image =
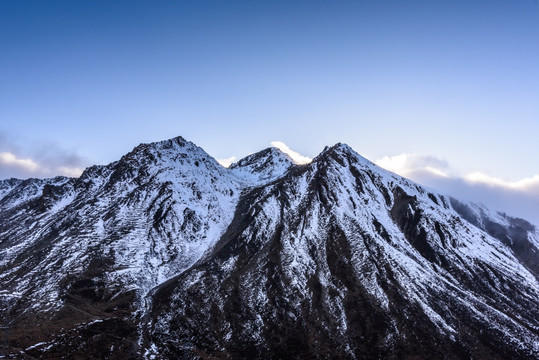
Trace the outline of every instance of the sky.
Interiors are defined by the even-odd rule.
[[[77,176],[87,165],[112,163],[141,142],[152,142],[182,135],[219,159],[237,159],[278,142],[311,159],[327,145],[344,142],[364,156],[389,169],[424,184],[528,218],[539,217],[539,5],[536,0],[444,1],[293,1],[100,1],[56,1],[4,0],[0,2],[0,178],[23,177]]]

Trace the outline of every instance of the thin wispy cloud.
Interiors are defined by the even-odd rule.
[[[302,155],[299,153],[293,150],[283,142],[279,141],[272,141],[270,144],[274,147],[278,148],[280,150],[284,153],[288,155],[296,164],[306,164],[311,162],[312,158]]]
[[[78,177],[83,171],[88,164],[87,160],[72,151],[66,150],[53,143],[48,143],[37,141],[25,141],[21,140],[17,141],[3,133],[0,133],[0,179],[4,179],[13,177],[18,178],[28,178],[32,177],[41,178],[51,177],[62,175],[72,177]]]
[[[2,152],[0,155],[0,179],[15,177],[16,178],[26,178],[35,177],[39,178],[54,177],[60,175],[71,177],[78,177],[83,171],[85,167],[63,166],[53,165],[44,163],[40,163],[33,159],[29,158],[20,158],[16,155],[9,152]]]
[[[435,157],[416,154],[401,154],[393,156],[386,156],[375,161],[377,165],[422,184],[463,200],[482,203],[495,210],[506,212],[510,215],[524,218],[539,225],[539,174],[516,181],[509,181],[488,175],[481,172],[474,172],[463,175],[457,174],[451,167],[447,161]]]

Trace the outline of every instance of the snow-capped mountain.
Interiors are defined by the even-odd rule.
[[[262,185],[282,177],[294,164],[293,160],[287,155],[282,152],[279,149],[271,147],[246,157],[233,164],[229,167],[235,175],[246,180],[249,186],[258,185]]]
[[[5,180],[0,182],[0,308],[10,331],[10,352],[27,358],[131,358],[135,359],[218,358],[365,358],[539,359],[539,230],[528,222],[432,192],[404,178],[379,168],[342,143],[327,148],[308,165],[295,165],[289,157],[273,147],[251,155],[225,169],[195,144],[180,138],[139,146],[114,164],[89,167],[79,179]]]

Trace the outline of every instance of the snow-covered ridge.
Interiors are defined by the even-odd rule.
[[[274,147],[272,147],[247,156],[232,164],[229,168],[235,175],[245,181],[254,185],[260,185],[268,183],[281,177],[292,167],[295,166],[293,160],[287,155],[280,150]]]
[[[292,332],[298,322],[305,328],[313,321],[320,331],[308,340],[325,344],[335,341],[344,346],[332,348],[339,356],[354,358],[369,351],[353,340],[359,330],[357,323],[376,322],[376,317],[388,319],[378,330],[386,341],[381,346],[392,352],[398,344],[408,344],[409,328],[416,328],[414,338],[421,342],[430,336],[439,337],[431,355],[444,356],[444,350],[435,348],[444,342],[461,345],[469,341],[459,335],[463,328],[472,324],[494,338],[501,336],[506,347],[523,350],[523,358],[537,356],[538,320],[535,315],[539,297],[539,286],[534,269],[525,263],[519,250],[462,217],[452,205],[451,199],[423,188],[417,184],[378,167],[342,143],[326,149],[309,164],[279,180],[252,191],[241,206],[243,214],[236,217],[230,227],[239,231],[226,235],[216,253],[205,262],[178,277],[175,283],[169,285],[171,309],[159,308],[154,331],[171,336],[155,337],[157,342],[181,336],[205,343],[216,343],[216,349],[255,343],[263,347],[255,358],[266,352],[272,338],[284,336],[269,324],[277,323]],[[225,315],[230,303],[240,303],[241,329]],[[376,316],[353,320],[358,309],[366,303],[375,308]],[[495,216],[489,220],[501,227],[511,225],[504,217]],[[529,254],[538,249],[521,237],[521,244]],[[304,304],[321,304],[313,316]],[[518,321],[510,318],[504,308],[518,313]],[[208,298],[203,304],[193,303],[190,298]],[[478,356],[483,351],[469,347]],[[241,288],[231,300],[228,295]],[[213,328],[212,334],[199,330]],[[299,330],[292,338],[302,338]],[[196,320],[186,314],[196,313]],[[530,229],[523,233],[533,236]]]
[[[108,350],[93,357],[106,358],[111,356],[189,358],[191,349],[216,357],[250,353],[253,358],[282,357],[282,344],[296,344],[287,348],[290,356],[322,358],[328,354],[344,358],[414,357],[417,349],[440,357],[449,352],[459,359],[500,353],[502,357],[533,358],[539,354],[538,283],[538,231],[529,223],[449,198],[376,166],[346,145],[340,143],[326,149],[309,164],[299,166],[278,149],[271,148],[252,154],[225,169],[201,148],[181,137],[139,146],[112,164],[88,167],[78,179],[0,180],[0,307],[9,314],[22,317],[21,326],[47,319],[47,334],[17,339],[31,356],[40,357],[80,349],[92,350],[93,337],[117,331],[113,336],[100,338]],[[2,294],[17,294],[17,301]],[[416,348],[408,348],[412,338]]]
[[[184,270],[196,262],[215,244],[231,221],[240,195],[245,189],[272,181],[285,173],[291,165],[286,156],[274,148],[240,160],[232,170],[224,168],[201,148],[181,137],[172,139],[138,146],[119,160],[103,166],[90,166],[77,180],[60,177],[52,179],[5,180],[0,183],[0,208],[7,209],[1,216],[0,239],[6,239],[0,243],[0,265],[9,266],[9,260],[28,256],[30,250],[47,238],[48,252],[30,258],[31,263],[0,272],[0,278],[10,283],[9,289],[23,293],[34,292],[32,296],[43,299],[52,304],[59,301],[61,277],[45,278],[41,274],[54,271],[81,275],[88,271],[96,253],[110,254],[110,265],[103,280],[106,284],[139,290],[142,296],[153,287]],[[31,227],[13,225],[26,221],[33,218]],[[57,258],[63,258],[61,268],[57,262]],[[35,269],[29,272],[23,271],[26,267]]]
[[[19,179],[0,180],[0,210],[15,207],[31,199],[37,198],[42,195],[44,188],[56,187],[60,187],[66,184],[73,179],[61,176],[47,179],[36,179],[32,178],[23,180]]]

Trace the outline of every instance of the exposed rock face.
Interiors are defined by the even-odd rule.
[[[192,143],[180,138],[139,146],[116,163],[88,168],[79,179],[7,180],[0,182],[0,297],[2,312],[11,323],[11,353],[34,358],[358,358],[539,359],[539,231],[530,223],[430,192],[410,181],[375,166],[342,143],[325,150],[308,165],[296,165],[279,150],[271,148],[249,156],[226,169]]]

